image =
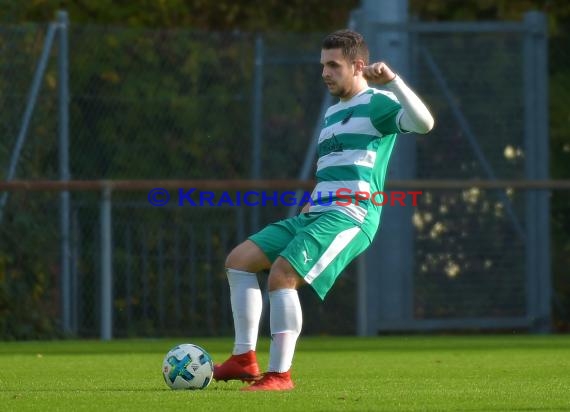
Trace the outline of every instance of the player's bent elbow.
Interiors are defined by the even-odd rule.
[[[406,129],[409,131],[418,134],[427,134],[432,130],[434,126],[434,122],[432,120],[431,122],[423,124],[418,124],[413,128]]]
[[[429,112],[425,112],[413,118],[406,113],[401,117],[400,122],[401,129],[407,131],[419,134],[427,134],[433,129],[434,125],[434,119]]]
[[[435,122],[433,117],[429,115],[429,118],[422,119],[424,120],[416,123],[416,130],[413,131],[416,133],[422,134],[426,134],[428,133],[433,129],[434,125]]]
[[[433,130],[435,123],[435,122],[432,116],[429,120],[427,120],[424,128],[422,132],[419,133],[423,134],[426,134]]]

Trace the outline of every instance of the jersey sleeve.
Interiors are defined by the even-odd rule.
[[[398,123],[401,106],[395,98],[392,98],[382,93],[375,93],[370,100],[370,116],[372,123],[377,130],[384,135],[398,133],[402,132]]]

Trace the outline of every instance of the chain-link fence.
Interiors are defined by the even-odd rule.
[[[413,68],[418,88],[429,97],[437,115],[437,127],[433,134],[417,140],[417,177],[423,179],[523,179],[527,177],[524,158],[525,144],[525,89],[523,63],[524,34],[520,32],[457,32],[451,33],[422,33],[415,48]],[[416,319],[473,319],[526,318],[528,309],[525,253],[526,237],[526,191],[484,190],[466,187],[462,190],[426,190],[414,214],[415,240],[414,244],[415,266],[413,273],[414,293],[414,315]]]
[[[325,95],[320,76],[319,57],[322,34],[275,34],[259,36],[247,33],[198,33],[186,30],[122,29],[71,25],[69,30],[70,132],[69,159],[72,179],[271,179],[296,178],[307,154]],[[232,328],[229,293],[223,269],[226,253],[259,226],[288,215],[288,207],[179,207],[172,201],[163,208],[151,207],[145,191],[112,192],[113,336],[230,335]],[[417,139],[417,177],[423,179],[454,179],[487,178],[524,179],[524,80],[520,67],[523,51],[519,34],[422,34],[413,55],[409,82],[434,110],[438,126],[431,135]],[[465,189],[425,190],[412,217],[414,230],[413,310],[417,319],[525,316],[529,291],[525,271],[525,244],[519,233],[524,224],[526,191]],[[7,338],[34,338],[60,334],[62,304],[59,193],[11,192],[0,228],[0,297],[0,333]],[[70,222],[69,331],[80,336],[99,336],[101,325],[101,196],[99,192],[73,191]],[[0,164],[9,164],[47,29],[43,26],[0,27],[1,123]],[[20,179],[58,179],[58,73],[55,42],[15,175]],[[323,304],[307,288],[301,292],[305,312],[304,333],[352,334],[356,332],[357,266],[351,265]],[[561,200],[553,202],[554,234],[563,238],[567,192],[554,192]],[[559,312],[564,313],[567,283],[560,282],[557,297]],[[554,91],[561,96],[570,96],[568,84],[561,80]],[[555,264],[565,263],[564,247],[555,246]],[[455,110],[442,91],[442,80],[454,97]],[[550,128],[553,135],[566,133],[558,126]],[[553,110],[564,110],[557,96]],[[467,134],[462,119],[467,121],[472,135]]]

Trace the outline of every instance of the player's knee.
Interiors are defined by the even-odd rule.
[[[225,267],[238,270],[239,268],[240,258],[240,254],[238,250],[237,250],[239,246],[235,248],[227,255],[225,262]]]
[[[304,282],[300,276],[286,260],[282,258],[278,258],[271,267],[271,268],[268,280],[268,288],[270,292],[278,289],[298,289]]]
[[[249,270],[251,265],[249,263],[251,259],[248,257],[248,253],[246,249],[241,246],[243,245],[239,245],[230,252],[226,258],[225,265],[226,268],[231,268],[231,269],[247,271]]]
[[[233,249],[226,258],[225,267],[228,268],[250,272],[257,272],[269,268],[270,264],[263,252],[251,241],[245,241]]]
[[[290,280],[285,274],[284,272],[276,270],[272,268],[269,275],[268,280],[268,289],[270,292],[275,290],[282,289],[289,289],[295,287],[295,283]]]

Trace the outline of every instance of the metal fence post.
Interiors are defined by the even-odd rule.
[[[381,229],[366,254],[366,303],[367,307],[366,326],[359,326],[359,334],[374,335],[388,323],[408,321],[412,318],[413,302],[414,229],[412,225],[413,210],[411,206],[404,207],[385,207],[382,213]],[[358,27],[367,40],[370,50],[370,62],[385,61],[406,80],[409,71],[407,30],[389,28],[389,24],[408,23],[408,2],[404,0],[364,0],[362,4],[361,18],[357,22],[363,27]],[[389,179],[412,179],[416,172],[416,144],[414,138],[398,138],[390,163]]]
[[[101,246],[101,299],[100,326],[101,324],[100,336],[102,340],[112,340],[112,328],[113,302],[112,297],[113,293],[112,282],[113,277],[112,268],[112,204],[111,197],[112,191],[110,185],[105,185],[102,195],[100,214]]]
[[[263,75],[264,53],[264,45],[262,35],[258,34],[255,39],[254,75],[253,85],[252,130],[253,141],[252,144],[252,166],[251,179],[256,180],[261,178],[261,169],[262,165],[261,160],[262,131],[263,127],[262,115],[263,93]],[[259,230],[259,207],[252,207],[252,231]]]
[[[58,11],[57,16],[57,22],[59,42],[58,59],[58,83],[59,105],[58,109],[59,161],[59,181],[66,181],[70,180],[69,161],[69,95],[68,44],[68,16],[66,11]],[[70,191],[61,191],[60,196],[60,221],[61,265],[62,333],[67,334],[72,333],[71,322],[71,272],[70,261],[71,257],[70,238]]]
[[[534,11],[525,14],[524,21],[526,29],[524,49],[525,119],[525,166],[527,179],[549,179],[548,142],[548,119],[547,24],[545,14]],[[531,327],[534,332],[549,332],[551,327],[551,273],[550,262],[549,193],[545,190],[529,190],[526,194],[526,212],[527,234],[526,250],[527,258],[526,277],[527,313],[531,320]]]
[[[535,79],[538,92],[537,97],[537,132],[535,136],[537,163],[537,179],[550,179],[549,154],[549,128],[548,109],[549,105],[548,92],[548,25],[545,13],[534,12],[539,30],[535,36],[537,64],[537,75]],[[540,295],[538,309],[539,321],[536,328],[536,332],[551,332],[551,320],[552,280],[550,249],[550,190],[539,190],[537,194],[537,219],[541,223],[538,228],[538,251],[539,255],[538,280],[538,290]]]

